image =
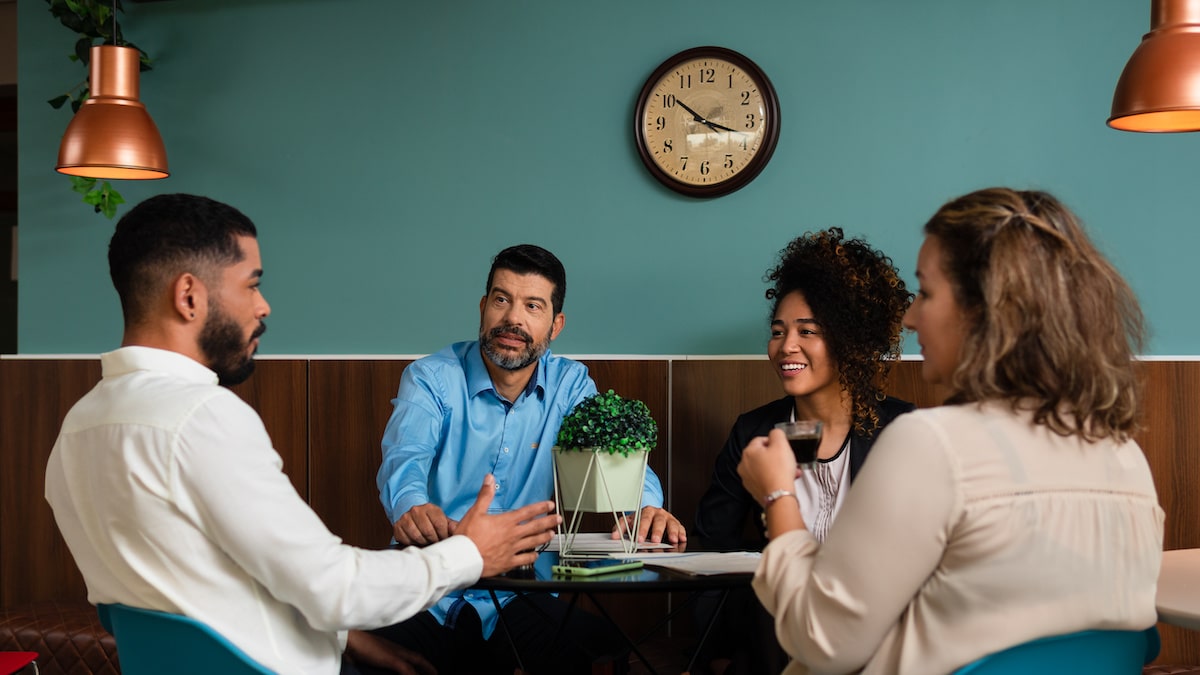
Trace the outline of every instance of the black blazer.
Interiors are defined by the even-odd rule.
[[[745,490],[736,471],[744,448],[754,437],[767,435],[776,423],[790,420],[794,407],[794,397],[787,396],[743,414],[737,419],[724,446],[716,460],[710,485],[700,502],[696,515],[694,532],[709,545],[718,548],[747,548],[760,549],[766,545],[766,539],[759,524],[759,518],[762,508],[757,499]],[[899,415],[915,409],[914,404],[888,396],[878,407],[879,427],[871,436],[851,432],[849,453],[850,477],[852,483],[864,463],[878,433]]]

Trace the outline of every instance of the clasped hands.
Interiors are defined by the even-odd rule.
[[[393,536],[399,544],[409,546],[425,546],[458,534],[472,513],[481,508],[478,500],[461,522],[450,518],[435,504],[424,504],[413,507],[393,524]],[[663,508],[648,506],[642,509],[638,530],[634,533],[638,542],[679,544],[687,541],[686,531],[678,519]],[[487,505],[482,507],[482,515],[487,518],[498,518],[502,516],[516,516],[520,522],[553,512],[554,502],[540,502],[506,514],[486,516]],[[626,514],[612,530],[612,539],[629,536],[635,518]],[[480,493],[480,500],[486,495],[488,506],[491,501],[494,481],[489,474]],[[550,527],[554,527],[562,519],[556,516]]]

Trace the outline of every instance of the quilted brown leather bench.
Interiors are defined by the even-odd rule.
[[[42,675],[119,675],[115,639],[101,627],[95,608],[86,603],[70,602],[43,602],[0,609],[0,651],[30,651],[39,653],[37,664]]]

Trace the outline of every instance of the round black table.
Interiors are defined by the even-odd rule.
[[[535,593],[574,593],[570,602],[572,611],[579,596],[587,597],[622,636],[628,645],[652,674],[657,672],[638,648],[640,644],[663,627],[704,593],[719,594],[716,607],[694,649],[687,670],[692,670],[694,662],[718,617],[728,594],[733,589],[750,587],[752,574],[693,575],[653,566],[651,561],[641,569],[589,576],[563,576],[554,574],[551,568],[559,562],[558,552],[542,552],[531,569],[517,569],[503,575],[481,578],[471,589],[488,591],[500,616],[501,625],[509,639],[519,666],[524,670],[522,660],[500,610],[502,605],[498,592],[522,594]],[[687,592],[689,598],[671,611],[653,628],[638,640],[632,639],[613,619],[597,596],[609,593],[639,593],[644,592]]]

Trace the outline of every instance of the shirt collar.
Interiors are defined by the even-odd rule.
[[[472,398],[485,391],[495,391],[491,377],[483,360],[480,343],[476,340],[467,350],[464,363],[464,369],[469,393]],[[551,352],[548,348],[538,361],[533,375],[528,382],[524,391],[525,396],[536,392],[543,397],[546,389],[546,383],[545,366],[551,356]]]
[[[101,355],[102,372],[104,377],[114,377],[142,370],[166,372],[192,382],[217,385],[219,379],[215,372],[191,358],[177,352],[142,346],[127,346]]]

